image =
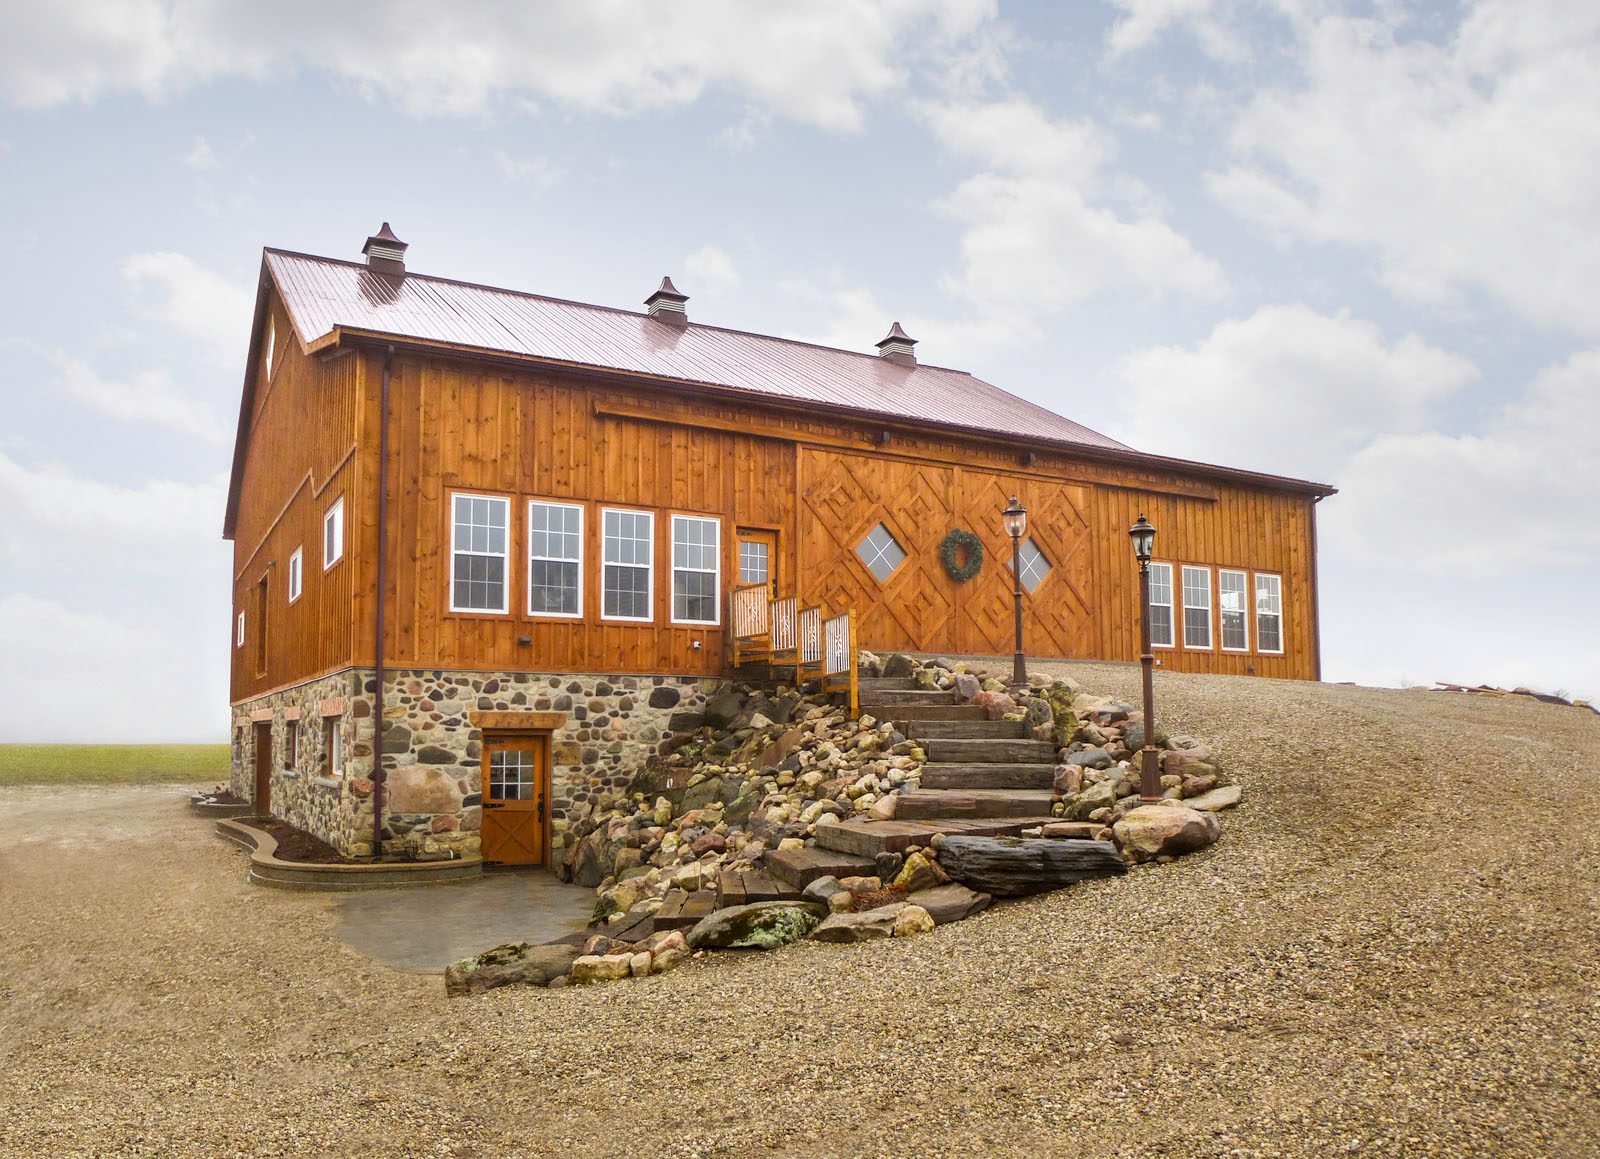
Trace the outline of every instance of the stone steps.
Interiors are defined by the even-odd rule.
[[[934,789],[924,788],[900,795],[895,815],[896,819],[913,820],[933,818],[983,819],[987,818],[1034,817],[1050,814],[1054,794],[1049,790],[1007,789]]]
[[[818,827],[816,840],[819,847],[869,858],[883,852],[902,852],[912,844],[927,846],[935,835],[1003,836],[1019,834],[1023,829],[1042,825],[1056,819],[1048,816],[970,819],[936,818],[913,820],[873,821],[858,819]]]
[[[857,682],[859,691],[862,695],[881,690],[911,690],[917,688],[916,682],[911,678],[907,677],[860,677]]]
[[[716,909],[764,901],[797,900],[802,896],[800,890],[780,881],[764,870],[738,871],[729,869],[723,870],[719,878],[716,893]]]
[[[981,739],[986,738],[1029,739],[1027,722],[1018,720],[990,720],[978,718],[961,719],[917,720],[907,721],[903,730],[908,737],[915,739]]]
[[[953,705],[952,693],[948,690],[932,689],[918,689],[917,688],[889,688],[872,690],[870,694],[870,705],[874,707],[912,705]],[[863,711],[870,711],[864,704]],[[863,696],[862,700],[867,701],[869,697]]]
[[[899,724],[907,724],[913,721],[986,721],[986,712],[980,705],[957,705],[948,701],[943,703],[935,702],[912,704],[890,704],[862,703],[861,708],[863,715],[870,715],[879,720],[887,720]]]
[[[765,867],[773,877],[795,889],[801,891],[814,880],[829,875],[841,878],[852,876],[871,876],[875,871],[875,863],[869,858],[818,847],[807,847],[802,849],[772,850],[765,855]]]
[[[685,928],[691,927],[717,907],[717,895],[715,890],[705,889],[690,893],[677,888],[666,893],[662,906],[654,914],[654,928],[658,930]]]
[[[922,767],[920,781],[921,789],[1054,789],[1054,766],[1048,764],[989,762],[927,763]]]
[[[1054,765],[1057,750],[1051,742],[1026,739],[988,738],[930,738],[923,742],[928,761],[938,763],[952,762],[963,763],[1033,763]]]

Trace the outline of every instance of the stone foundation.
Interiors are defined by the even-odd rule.
[[[481,763],[484,732],[473,715],[536,713],[551,737],[550,861],[558,864],[584,818],[622,792],[677,724],[692,724],[724,681],[693,677],[428,670],[390,670],[383,724],[386,776],[384,851],[409,851],[424,858],[477,854],[481,812]],[[299,753],[292,767],[274,771],[270,811],[354,857],[371,856],[374,673],[371,669],[354,669],[235,706],[232,788],[243,799],[253,795],[254,716],[271,710],[275,755],[284,753],[285,709],[300,709]],[[342,723],[346,759],[343,777],[325,777],[321,707],[342,697],[346,702]]]

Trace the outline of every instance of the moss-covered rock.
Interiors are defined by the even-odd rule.
[[[692,949],[739,948],[772,949],[804,938],[820,923],[825,908],[814,903],[774,901],[729,907],[716,911],[700,921],[689,933],[688,942]]]

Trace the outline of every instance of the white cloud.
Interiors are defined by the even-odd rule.
[[[1589,334],[1600,333],[1600,234],[1592,228],[1593,209],[1600,197],[1600,11],[1593,5],[1527,3],[1522,0],[1485,0],[1473,6],[1447,43],[1399,35],[1384,21],[1337,15],[1303,21],[1304,87],[1270,89],[1253,96],[1231,134],[1235,162],[1209,177],[1210,192],[1237,213],[1285,237],[1349,244],[1374,252],[1384,284],[1407,299],[1456,311],[1481,292],[1539,326]]]
[[[541,156],[522,158],[514,157],[500,150],[495,150],[493,157],[503,179],[509,184],[525,184],[541,191],[551,188],[562,176],[562,171],[546,158]]]
[[[22,350],[44,361],[50,367],[51,387],[114,420],[153,423],[218,444],[228,443],[232,433],[212,410],[181,393],[163,370],[140,371],[122,380],[105,378],[87,364],[60,351],[48,349],[24,340],[0,340],[0,349]]]
[[[707,290],[713,291],[733,288],[739,284],[740,278],[731,258],[725,251],[714,245],[707,245],[689,255],[685,260],[686,279],[685,286],[703,285]]]
[[[189,153],[182,159],[185,166],[198,172],[217,169],[221,167],[221,161],[203,136],[198,136]]]
[[[231,366],[242,357],[253,316],[253,296],[249,288],[233,283],[176,252],[133,253],[121,266],[122,277],[135,295],[135,307],[142,315],[164,322],[201,345],[211,357]]]
[[[1131,356],[1120,370],[1127,397],[1120,437],[1143,450],[1291,475],[1306,475],[1336,483],[1348,457],[1381,432],[1425,430],[1438,403],[1478,375],[1472,362],[1433,346],[1412,334],[1388,343],[1378,326],[1346,315],[1326,316],[1299,304],[1264,307],[1246,319],[1223,321],[1195,348],[1157,347]]]
[[[1234,31],[1227,13],[1217,11],[1229,7],[1214,0],[1113,0],[1114,6],[1125,14],[1113,26],[1107,38],[1109,57],[1115,59],[1147,46],[1167,30],[1182,26],[1191,31],[1202,50],[1215,59],[1231,62],[1245,59],[1249,55],[1244,39]]]
[[[826,0],[800,5],[757,5],[738,0],[691,0],[645,5],[599,0],[521,5],[488,0],[392,5],[363,0],[326,4],[300,0],[267,6],[211,0],[175,6],[162,0],[58,0],[11,24],[0,47],[0,95],[19,105],[45,106],[130,91],[156,97],[224,77],[274,78],[297,66],[326,71],[421,115],[475,113],[543,98],[581,110],[618,114],[691,103],[708,90],[723,90],[794,120],[839,131],[861,126],[864,101],[902,87],[915,60],[937,57],[976,33],[995,16],[995,0]]]
[[[1107,172],[1113,144],[1090,120],[1053,120],[1030,101],[1010,100],[927,106],[923,113],[936,137],[952,155],[973,161],[981,169],[939,202],[938,209],[962,225],[961,270],[945,279],[944,288],[986,312],[1013,316],[1023,326],[1043,315],[1073,307],[1104,288],[1131,290],[1151,301],[1172,294],[1210,298],[1223,292],[1227,281],[1220,267],[1156,215],[1147,189],[1124,176]]]

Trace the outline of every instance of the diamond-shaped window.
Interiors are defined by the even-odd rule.
[[[855,549],[863,563],[880,582],[886,581],[906,558],[906,553],[884,525],[880,523],[874,527]]]
[[[1021,570],[1020,575],[1023,586],[1030,592],[1035,591],[1051,569],[1050,564],[1033,540],[1029,538],[1020,545]]]

